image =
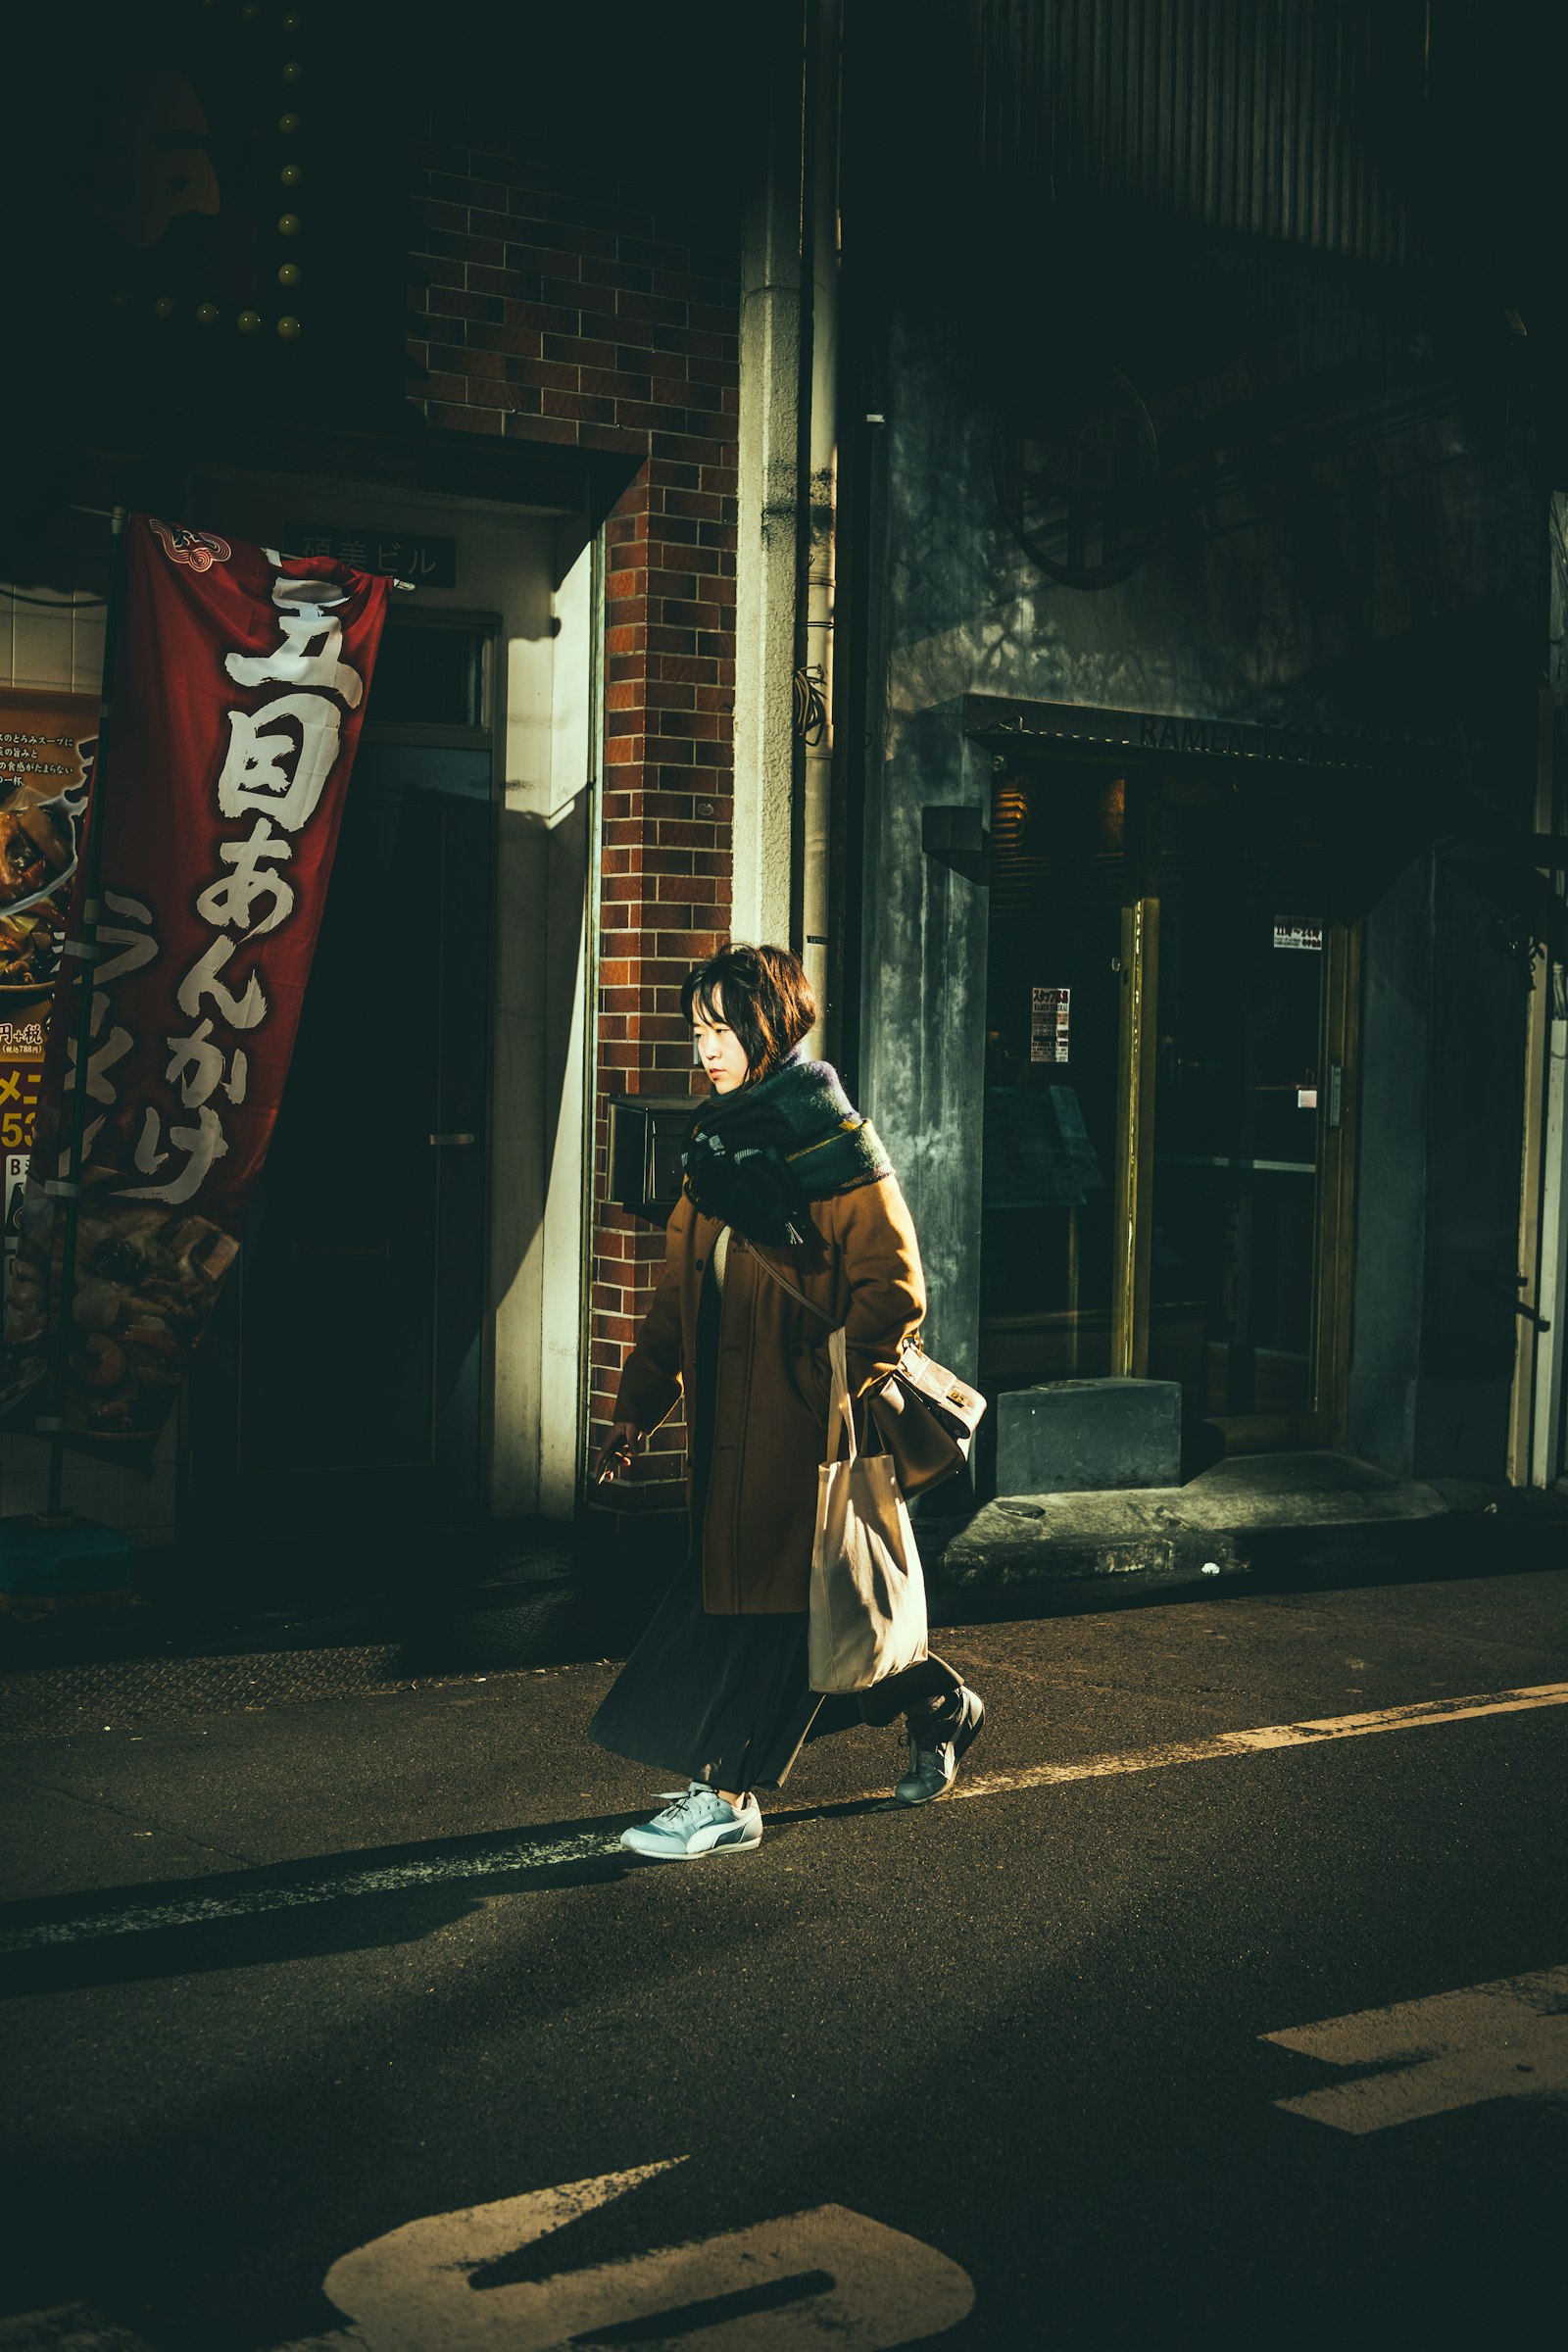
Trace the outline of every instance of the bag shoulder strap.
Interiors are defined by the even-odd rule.
[[[737,1234],[735,1238],[740,1245],[772,1279],[801,1304],[826,1324],[833,1325],[833,1318],[824,1310],[816,1305],[804,1292],[765,1257],[744,1237]]]
[[[743,1236],[735,1234],[734,1238],[745,1251],[750,1254],[767,1275],[809,1312],[834,1329],[843,1328],[833,1323],[833,1318],[817,1305],[793,1282]],[[921,1357],[924,1353],[920,1333],[917,1329],[906,1343],[906,1348]]]
[[[858,1456],[854,1412],[848,1385],[847,1348],[844,1328],[836,1325],[829,1336],[829,1347],[832,1395],[829,1413],[830,1439],[828,1460],[837,1463],[842,1447],[847,1447],[848,1460],[852,1466]]]

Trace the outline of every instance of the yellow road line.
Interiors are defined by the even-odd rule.
[[[529,1876],[573,1863],[626,1862],[617,1832],[590,1829],[544,1835],[526,1829],[476,1853],[424,1855],[403,1862],[346,1863],[341,1870],[318,1874],[308,1865],[291,1881],[288,1865],[273,1865],[258,1882],[214,1892],[201,1882],[144,1896],[130,1893],[95,1910],[86,1896],[80,1909],[0,1927],[0,1956],[102,1938],[251,1917],[285,1909],[466,1881],[488,1881],[499,1893],[509,1876],[526,1888]],[[1367,1713],[1270,1726],[1012,1771],[963,1776],[945,1802],[993,1796],[1099,1778],[1568,1704],[1568,1681],[1491,1693],[1426,1701]],[[904,1812],[883,1788],[850,1799],[774,1813],[777,1825],[880,1806]]]
[[[1206,1738],[1104,1754],[1066,1763],[1034,1765],[1014,1771],[961,1777],[951,1793],[951,1799],[980,1797],[1073,1782],[1393,1732],[1568,1704],[1568,1681],[1502,1691],[1430,1700],[1354,1715],[1314,1719],[1212,1735]]]

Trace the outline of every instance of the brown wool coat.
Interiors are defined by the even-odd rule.
[[[733,1235],[727,1256],[718,1342],[712,1458],[701,1538],[705,1608],[715,1614],[765,1614],[804,1610],[808,1603],[819,1463],[823,1460],[830,1388],[826,1325],[788,1296]],[[812,1228],[805,1248],[766,1253],[815,1304],[846,1329],[850,1385],[857,1396],[893,1370],[903,1344],[924,1317],[925,1293],[915,1231],[897,1180],[893,1176],[808,1205]],[[701,1289],[720,1226],[683,1197],[667,1225],[665,1270],[621,1378],[613,1415],[647,1433],[663,1421],[688,1391],[688,1433],[696,1429],[697,1318]]]

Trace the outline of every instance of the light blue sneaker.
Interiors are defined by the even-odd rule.
[[[692,1782],[687,1790],[646,1824],[629,1827],[621,1836],[620,1844],[648,1858],[677,1860],[698,1858],[709,1853],[730,1853],[751,1850],[760,1842],[763,1824],[756,1797],[749,1794],[735,1807],[704,1784]]]

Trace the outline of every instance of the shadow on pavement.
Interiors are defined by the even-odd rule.
[[[471,1913],[492,1896],[616,1884],[642,1865],[615,1845],[626,1815],[551,1822],[483,1836],[363,1849],[286,1864],[14,1902],[0,1907],[0,1998],[267,1964],[412,1941]]]
[[[675,1865],[627,1853],[616,1843],[628,1817],[621,1813],[527,1826],[520,1830],[366,1849],[276,1865],[0,1904],[0,1999],[278,1963],[415,1940],[466,1916],[496,1897],[610,1886],[647,1871],[665,1876]],[[812,1824],[881,1813],[910,1814],[890,1796],[873,1796],[766,1810],[767,1838],[787,1837]]]

